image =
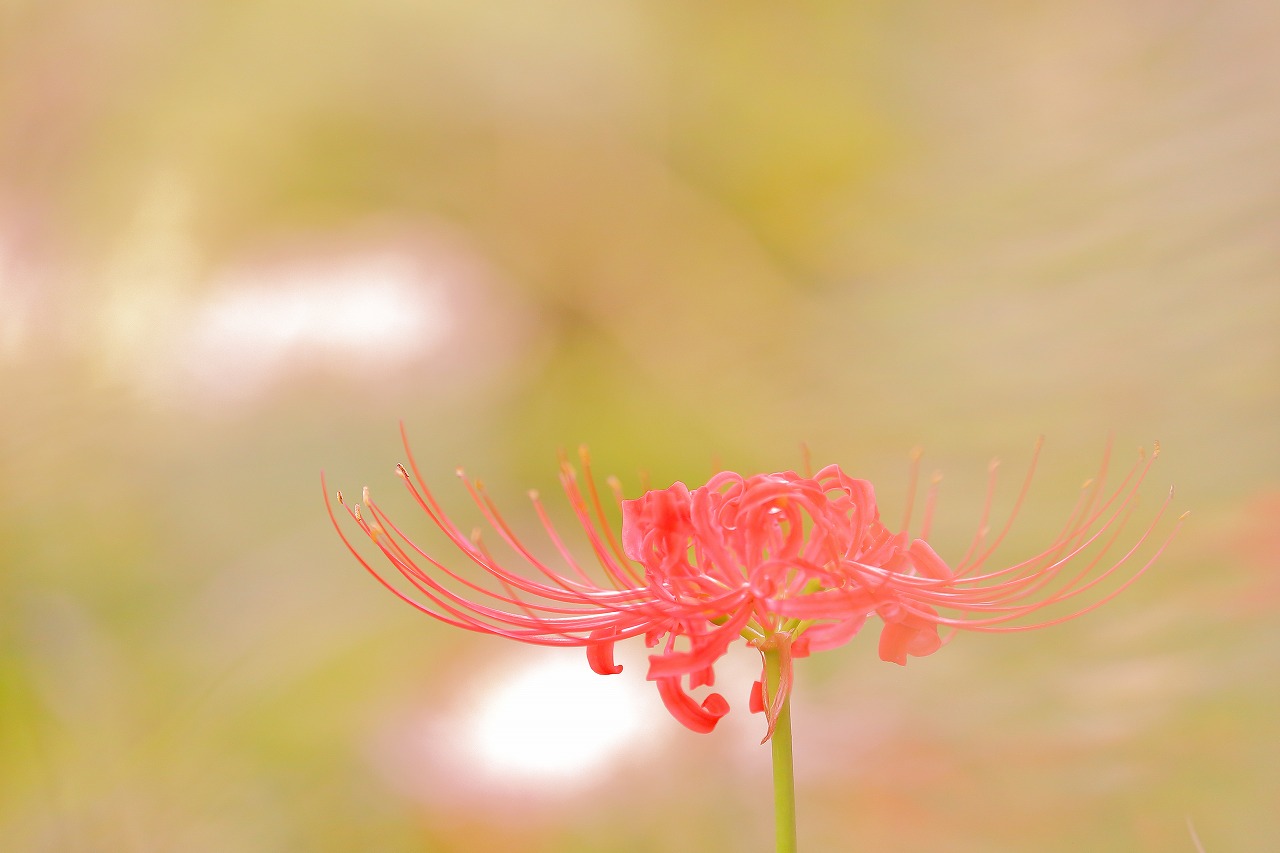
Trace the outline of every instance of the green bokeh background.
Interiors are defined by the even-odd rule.
[[[901,512],[911,448],[944,472],[935,546],[953,560],[976,525],[990,456],[1010,469],[997,506],[1006,508],[1038,434],[1048,437],[1035,488],[1005,553],[1011,562],[1050,538],[1113,434],[1120,458],[1158,437],[1165,448],[1138,514],[1148,518],[1170,482],[1192,516],[1154,572],[1106,608],[1070,624],[1019,636],[968,636],[903,670],[877,661],[871,636],[803,663],[795,699],[801,846],[811,851],[1194,851],[1189,820],[1210,852],[1280,847],[1280,580],[1280,10],[1254,3],[531,2],[0,2],[0,849],[28,851],[766,851],[771,845],[767,760],[752,724],[702,737],[681,730],[653,701],[638,748],[589,784],[488,791],[456,768],[416,766],[411,787],[387,770],[405,716],[443,714],[516,649],[437,626],[379,589],[346,554],[324,515],[318,472],[353,494],[367,482],[398,518],[418,523],[393,474],[403,418],[423,467],[465,527],[479,519],[450,475],[458,463],[484,478],[515,524],[529,526],[523,490],[554,494],[556,449],[590,443],[598,468],[636,483],[701,482],[718,463],[749,472],[797,467],[801,447],[875,483],[888,519]],[[252,335],[197,349],[200,312],[247,281],[285,291],[280,264],[316,271],[366,250],[409,255],[453,311],[445,333],[411,357],[388,356],[376,334],[357,344],[306,339],[269,358]]]

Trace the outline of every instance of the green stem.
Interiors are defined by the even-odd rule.
[[[776,853],[796,853],[797,845],[790,699],[789,695],[782,705],[771,739],[773,769]],[[767,695],[773,696],[780,687],[781,653],[777,648],[766,648],[764,652]]]

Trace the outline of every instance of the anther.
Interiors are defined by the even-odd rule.
[[[371,504],[370,494],[368,486],[363,486],[362,493],[363,501],[366,505]]]
[[[336,490],[336,499],[340,505],[345,505],[344,502],[343,494],[341,490]]]
[[[1161,450],[1161,446],[1159,441],[1155,440],[1153,443],[1153,451],[1152,455],[1153,459],[1158,457]]]
[[[403,479],[408,480],[408,473],[403,464],[397,463],[396,467],[396,471],[397,475]]]

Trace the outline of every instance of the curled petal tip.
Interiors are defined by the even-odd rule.
[[[614,662],[614,641],[610,638],[615,636],[617,632],[616,628],[607,628],[594,631],[590,634],[589,640],[593,641],[586,647],[587,660],[591,669],[598,674],[605,675],[620,674],[623,670],[623,666]]]
[[[714,729],[720,720],[729,710],[729,704],[720,693],[711,693],[700,703],[684,692],[679,683],[679,676],[667,678],[659,678],[655,680],[660,696],[668,710],[678,721],[693,731],[699,733],[708,733]]]

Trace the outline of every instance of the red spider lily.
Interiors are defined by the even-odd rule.
[[[454,547],[492,579],[490,586],[474,581],[418,546],[364,493],[364,508],[339,502],[416,593],[406,594],[370,564],[347,539],[326,498],[329,515],[345,544],[375,578],[403,600],[445,624],[538,645],[584,647],[591,668],[602,675],[621,672],[613,659],[614,643],[637,635],[661,651],[651,656],[647,679],[655,681],[665,706],[682,723],[696,732],[710,732],[730,708],[719,692],[698,701],[687,691],[714,684],[714,666],[739,636],[760,651],[780,651],[780,683],[770,696],[763,676],[753,686],[749,707],[766,715],[769,736],[792,687],[791,659],[844,644],[874,615],[881,621],[879,657],[898,664],[933,653],[946,641],[939,628],[992,632],[1019,631],[1056,624],[1094,610],[1132,584],[1160,555],[1173,532],[1121,584],[1066,614],[1028,623],[1030,614],[1089,593],[1132,561],[1169,506],[1167,497],[1150,524],[1119,558],[1106,559],[1136,504],[1137,492],[1158,452],[1140,458],[1116,489],[1103,492],[1107,461],[1085,489],[1061,531],[1044,551],[1013,565],[991,571],[985,564],[1007,534],[1028,490],[1035,457],[1007,523],[988,543],[988,523],[997,467],[993,463],[978,533],[959,562],[951,567],[926,543],[937,487],[930,488],[920,537],[909,537],[910,507],[901,532],[894,534],[881,522],[872,486],[831,465],[808,477],[790,471],[746,477],[726,470],[692,491],[681,483],[625,501],[615,480],[609,482],[622,515],[621,543],[608,522],[585,450],[581,454],[586,492],[572,466],[562,458],[560,480],[600,569],[590,574],[564,544],[535,492],[532,505],[564,568],[554,568],[536,556],[512,530],[479,483],[458,475],[494,532],[527,564],[521,572],[499,563],[477,537],[467,537],[443,511],[422,478],[405,439],[409,468],[396,467],[410,494]]]

